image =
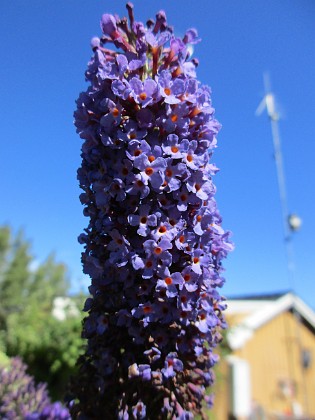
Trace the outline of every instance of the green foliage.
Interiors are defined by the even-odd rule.
[[[1,351],[0,352],[0,368],[4,367],[9,365],[10,361],[9,357]]]
[[[55,298],[68,296],[69,284],[65,265],[56,262],[54,256],[50,255],[46,260],[35,269],[31,269],[34,264],[34,259],[30,252],[30,245],[20,231],[14,238],[9,227],[0,227],[0,349],[9,356],[19,355],[28,364],[30,373],[35,376],[36,380],[47,382],[52,396],[56,398],[60,398],[69,377],[74,371],[76,361],[80,353],[82,342],[80,337],[82,316],[69,316],[62,321],[52,316],[52,312]],[[77,296],[75,300],[79,310],[83,307],[84,296]]]

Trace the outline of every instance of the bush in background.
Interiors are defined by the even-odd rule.
[[[76,313],[69,312],[62,320],[53,316],[54,303],[58,297],[66,297],[69,293],[69,284],[66,265],[56,262],[54,256],[50,255],[43,263],[35,265],[35,261],[30,251],[30,243],[24,238],[23,231],[13,235],[12,230],[7,226],[2,226],[0,232],[0,350],[10,357],[19,355],[28,366],[30,374],[34,375],[36,381],[46,382],[51,395],[54,399],[62,399],[69,376],[74,373],[76,361],[80,353],[82,342],[80,337],[81,325],[80,309],[83,305],[84,296],[77,296],[72,298],[73,304],[77,309]]]
[[[16,357],[11,360],[11,362],[0,366],[0,418],[6,420],[14,420],[18,419],[33,420],[37,419],[40,420],[68,420],[70,417],[68,410],[59,403],[51,403],[48,393],[46,384],[42,383],[36,384],[33,377],[26,373],[27,367],[20,358]]]

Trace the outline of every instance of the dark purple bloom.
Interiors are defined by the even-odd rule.
[[[163,279],[159,279],[157,282],[156,289],[157,291],[161,290],[165,290],[166,294],[166,296],[170,298],[174,297],[178,295],[179,288],[183,285],[184,281],[182,275],[177,272],[170,274],[168,267],[165,271]]]
[[[174,106],[168,105],[166,108],[166,114],[159,118],[160,124],[168,133],[172,133],[176,132],[182,136],[187,136],[189,132],[189,126],[190,120],[188,116],[190,110],[185,102],[181,102]]]
[[[131,91],[131,88],[129,84],[126,80],[113,80],[111,87],[112,92],[118,97],[119,97],[125,100],[128,98]]]
[[[151,79],[147,79],[143,82],[138,78],[135,77],[130,80],[129,85],[131,89],[130,96],[134,98],[135,102],[142,105],[144,107],[150,104],[156,100],[157,90],[157,85],[155,81]]]
[[[199,277],[200,279],[199,273],[196,272],[196,269],[193,269],[193,265],[184,268],[184,269],[181,273],[184,280],[184,287],[188,292],[192,292],[196,291],[199,287]]]
[[[77,171],[82,192],[80,199],[90,223],[78,240],[85,247],[82,255],[83,271],[91,276],[90,295],[85,305],[86,316],[82,334],[87,341],[86,353],[80,359],[79,375],[72,385],[74,401],[71,408],[72,418],[106,418],[131,419],[158,418],[189,419],[201,414],[207,387],[213,383],[212,368],[217,359],[212,350],[219,342],[218,331],[226,326],[222,313],[225,299],[215,290],[224,284],[222,260],[233,247],[229,239],[229,232],[224,231],[214,197],[216,192],[212,179],[218,169],[210,162],[220,124],[215,120],[210,90],[196,79],[197,59],[190,59],[191,45],[200,42],[196,30],[190,28],[182,39],[175,37],[163,11],[158,12],[155,21],[148,21],[147,27],[134,19],[133,4],[127,3],[129,20],[108,14],[103,15],[101,22],[103,36],[92,40],[93,57],[89,63],[86,78],[90,85],[85,93],[80,94],[75,115],[76,130],[82,139],[82,167]]]
[[[169,378],[175,376],[176,372],[179,372],[183,370],[183,364],[181,360],[177,358],[177,352],[172,352],[174,353],[170,353],[166,356],[164,368],[161,370],[165,378]]]
[[[159,189],[163,183],[165,178],[164,172],[166,167],[166,162],[164,158],[158,157],[157,159],[151,160],[144,153],[134,159],[134,166],[141,171],[141,174],[146,183],[148,180],[154,189]]]
[[[140,128],[151,128],[153,124],[154,118],[153,113],[147,108],[143,108],[138,111],[136,116],[138,124]]]
[[[185,43],[195,44],[201,41],[199,37],[198,39],[198,34],[196,29],[195,28],[191,28],[186,31],[183,41]]]
[[[189,192],[185,184],[181,187],[181,189],[180,190],[176,190],[173,194],[173,196],[177,202],[177,207],[179,211],[183,212],[187,210],[189,205],[198,205],[202,202],[201,201],[197,196]]]
[[[160,47],[170,40],[171,34],[169,31],[166,31],[161,33],[156,36],[151,32],[147,32],[145,36],[146,38],[147,43],[152,47]]]
[[[139,420],[141,419],[145,419],[146,417],[146,407],[143,403],[142,401],[138,401],[136,405],[133,407],[133,411],[132,411],[134,418],[135,419]]]
[[[160,217],[160,213],[153,214],[149,214],[150,210],[150,206],[148,205],[142,205],[139,210],[139,214],[132,214],[128,216],[128,222],[129,222],[131,226],[139,226],[137,233],[142,236],[147,236],[151,231],[150,227],[152,227],[157,226],[157,222],[159,217]]]
[[[180,96],[185,93],[185,82],[181,79],[177,79],[173,80],[170,72],[164,69],[160,74],[158,80],[158,84],[160,88],[160,94],[164,99],[165,103],[170,104],[176,104],[181,102]]]
[[[134,317],[142,320],[144,326],[147,326],[148,323],[153,322],[155,321],[157,317],[156,314],[156,310],[155,305],[151,304],[150,302],[146,302],[146,303],[141,304],[136,308],[132,309],[131,313]]]
[[[144,353],[145,356],[149,359],[150,363],[157,361],[160,357],[161,356],[161,352],[158,348],[154,347],[153,346],[150,350],[146,350]]]
[[[126,192],[131,195],[138,195],[138,193],[141,199],[142,199],[148,196],[150,189],[148,186],[148,181],[147,177],[142,174],[135,174],[137,175],[132,174],[128,181],[129,181],[126,188]]]
[[[176,134],[171,134],[167,136],[166,140],[162,146],[164,153],[170,156],[174,159],[180,159],[182,158],[182,154],[180,145],[179,138]]]
[[[107,14],[103,14],[102,18],[101,19],[101,28],[104,34],[109,35],[110,35],[117,30],[116,21],[113,15]]]

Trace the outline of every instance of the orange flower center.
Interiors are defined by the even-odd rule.
[[[140,223],[145,224],[147,222],[147,218],[148,217],[145,216],[141,217],[140,222]]]
[[[188,162],[192,162],[193,160],[193,159],[192,155],[187,155],[187,160]]]
[[[154,251],[156,255],[157,254],[158,255],[162,253],[162,248],[160,247],[156,247]]]
[[[127,176],[129,172],[128,169],[124,167],[123,169],[122,167],[122,173],[125,177],[126,174]]]
[[[192,118],[197,115],[201,112],[199,108],[195,107],[194,108],[191,112],[190,111],[189,117]]]
[[[168,97],[171,93],[171,92],[170,88],[164,88],[164,92]]]
[[[166,226],[160,226],[158,230],[160,234],[161,233],[165,233],[167,230]]]
[[[151,167],[147,167],[145,170],[146,175],[151,176],[154,172],[154,171]]]
[[[147,98],[147,94],[144,92],[142,92],[139,96],[141,100],[145,100]]]
[[[148,159],[151,164],[155,159],[156,158],[152,155],[148,156]]]
[[[179,149],[177,148],[179,147],[173,146],[172,145],[171,150],[173,153],[177,153]]]
[[[173,282],[172,278],[171,277],[167,277],[166,279],[165,277],[165,282],[167,285],[171,285]]]
[[[118,109],[116,108],[115,107],[112,111],[112,115],[115,117],[118,117],[120,113]]]

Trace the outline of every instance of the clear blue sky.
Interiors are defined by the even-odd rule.
[[[180,36],[188,27],[196,27],[203,41],[195,47],[195,56],[199,58],[198,79],[212,87],[215,112],[223,126],[213,160],[221,169],[214,179],[218,188],[217,199],[226,229],[232,230],[236,249],[225,262],[227,283],[222,292],[226,295],[235,295],[277,291],[289,288],[283,238],[281,212],[270,127],[266,114],[258,118],[253,115],[264,93],[262,74],[267,70],[271,76],[272,86],[281,110],[280,130],[285,168],[289,210],[298,213],[303,220],[303,226],[293,239],[296,266],[295,291],[315,309],[315,248],[314,244],[315,222],[315,76],[315,2],[311,0],[200,0],[196,2],[189,0],[156,1],[134,0],[137,20],[145,20],[161,9],[165,9],[169,22]],[[51,251],[56,251],[57,259],[69,265],[74,291],[83,281],[80,259],[81,248],[76,238],[87,224],[78,197],[80,192],[76,179],[76,171],[80,163],[80,140],[74,131],[72,115],[79,92],[85,89],[84,72],[91,53],[89,43],[91,37],[100,34],[99,21],[103,12],[110,12],[125,15],[125,1],[75,0],[2,0],[0,7],[1,62],[0,109],[1,120],[0,143],[0,181],[1,185],[0,224],[9,223],[15,231],[20,227],[24,227],[27,238],[31,239],[34,256],[41,262]]]

